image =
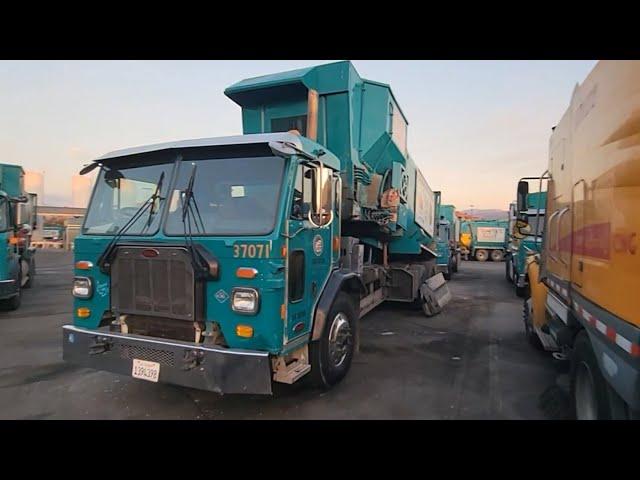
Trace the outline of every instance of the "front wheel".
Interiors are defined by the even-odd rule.
[[[21,288],[27,289],[33,287],[33,276],[35,272],[35,260],[28,261],[22,258],[21,263],[21,271],[22,275],[21,284]]]
[[[488,253],[487,251],[483,249],[480,249],[475,252],[475,259],[478,261],[485,262],[488,258]]]
[[[311,377],[314,385],[323,389],[328,389],[341,381],[349,371],[355,349],[356,311],[349,297],[344,293],[340,293],[335,300],[330,310],[320,339],[310,344]]]
[[[526,285],[521,287],[516,285],[515,287],[515,291],[516,295],[520,298],[526,298],[529,294],[528,286]]]
[[[507,258],[505,262],[505,277],[508,282],[512,283],[513,281],[513,267],[512,262],[510,258]]]
[[[587,333],[583,330],[578,334],[574,343],[571,365],[571,396],[575,418],[579,420],[608,420],[611,416],[611,411],[608,399],[607,384],[601,372]]]

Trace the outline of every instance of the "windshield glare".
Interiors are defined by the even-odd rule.
[[[177,180],[173,191],[170,196],[168,207],[169,211],[165,228],[167,235],[184,235],[185,227],[182,221],[183,191],[187,188],[195,164],[196,172],[194,177],[191,228],[192,234],[219,235],[262,235],[270,233],[274,229],[284,167],[284,158],[274,157],[252,157],[209,159],[181,162]]]
[[[154,165],[139,166],[108,171],[101,171],[97,179],[94,192],[82,232],[88,234],[115,235],[154,194],[160,176],[164,172],[164,178],[159,197],[166,197],[173,164],[158,164]],[[153,234],[157,231],[161,215],[163,200],[156,200],[153,210],[147,207],[143,215],[128,228],[126,234],[131,235]]]

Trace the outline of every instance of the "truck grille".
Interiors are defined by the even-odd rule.
[[[119,314],[135,314],[196,321],[195,303],[196,291],[194,274],[189,255],[184,247],[165,247],[123,246],[118,248],[111,269],[111,299],[112,309]]]

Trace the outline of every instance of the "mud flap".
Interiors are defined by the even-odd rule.
[[[451,299],[451,294],[449,290],[448,285],[442,273],[438,273],[424,282],[419,289],[423,304],[423,310],[425,314],[430,317],[440,313],[442,309]]]

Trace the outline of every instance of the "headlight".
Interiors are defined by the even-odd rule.
[[[259,295],[256,289],[248,288],[234,288],[232,292],[232,303],[231,301],[232,310],[238,313],[247,314],[257,314],[259,307]]]
[[[74,277],[73,286],[72,292],[74,296],[78,298],[85,299],[91,298],[93,291],[93,287],[91,278],[87,277]]]

